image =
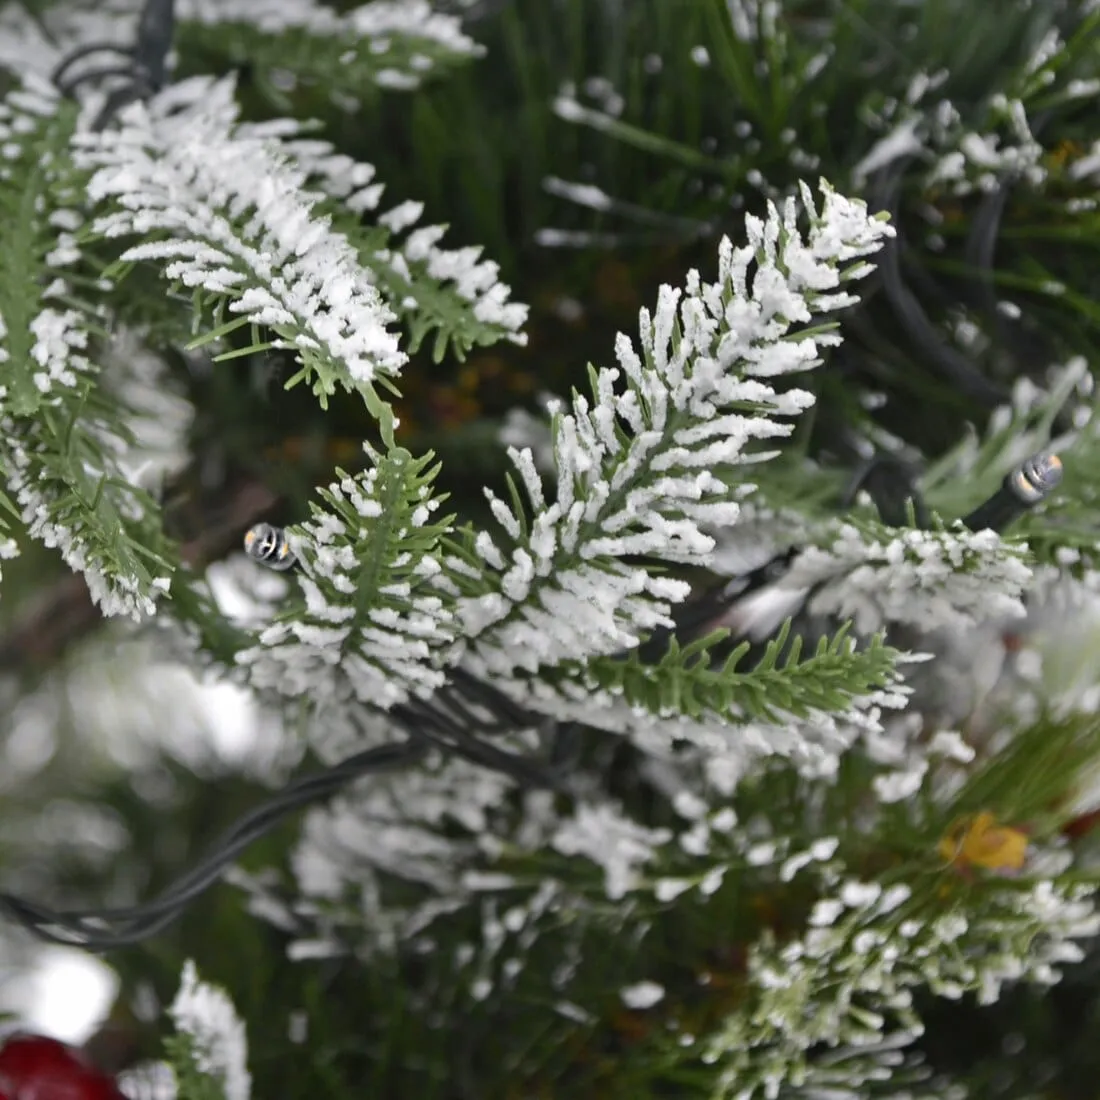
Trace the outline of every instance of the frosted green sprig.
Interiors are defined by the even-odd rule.
[[[24,534],[60,551],[67,565],[84,575],[93,599],[107,615],[151,615],[155,600],[168,589],[173,568],[171,554],[162,535],[158,505],[131,460],[137,424],[131,392],[140,403],[149,392],[140,386],[112,395],[105,386],[97,360],[104,338],[102,314],[84,296],[93,279],[101,292],[109,286],[86,260],[82,245],[88,229],[80,207],[82,177],[68,154],[75,113],[63,108],[52,90],[33,82],[10,93],[0,105],[0,141],[6,154],[0,164],[0,465],[7,488],[6,510],[18,514]],[[7,540],[3,554],[10,557],[15,547]],[[125,366],[112,371],[117,381]]]
[[[880,531],[850,522],[831,524],[833,537],[801,552],[783,582],[785,589],[814,591],[807,602],[810,612],[852,620],[858,632],[871,634],[888,622],[909,623],[927,631],[944,627],[960,629],[979,621],[1023,616],[1022,593],[1032,577],[1025,547],[1009,543],[992,531],[971,532],[961,527],[930,531],[908,528]]]
[[[356,249],[360,260],[393,313],[406,327],[412,354],[433,334],[433,358],[438,362],[448,349],[462,359],[472,347],[489,345],[503,339],[519,345],[527,343],[522,328],[527,318],[527,306],[510,301],[510,288],[499,281],[499,265],[482,258],[479,246],[453,249],[441,246],[446,227],[420,224],[424,204],[408,200],[379,213],[384,186],[376,180],[374,167],[335,152],[331,143],[303,136],[303,128],[288,119],[250,129],[281,135],[281,147],[309,174],[305,185],[321,189],[332,200],[322,206]]]
[[[199,979],[195,964],[189,960],[184,966],[180,987],[169,1011],[177,1033],[166,1045],[179,1085],[181,1100],[249,1100],[251,1093],[251,1076],[247,1068],[247,1040],[245,1028],[227,994],[221,989]]]
[[[282,81],[282,91],[271,78],[272,71],[291,72],[297,80],[320,83],[337,102],[347,107],[349,97],[363,96],[378,88],[394,91],[412,91],[427,81],[483,55],[483,49],[465,33],[459,16],[436,11],[430,0],[373,0],[343,13],[310,0],[181,0],[179,7],[179,41],[183,46],[248,60],[259,73],[261,90],[283,110],[289,97]]]
[[[746,218],[747,244],[736,248],[728,238],[720,244],[718,280],[711,284],[690,272],[684,293],[662,287],[655,314],[641,311],[638,348],[623,334],[616,340],[617,369],[590,370],[591,398],[575,393],[569,413],[560,407],[552,418],[557,496],[550,497],[529,450],[509,451],[518,479],[509,502],[488,495],[500,531],[479,533],[472,545],[486,575],[487,590],[462,602],[459,609],[472,663],[495,674],[536,669],[632,647],[651,629],[669,623],[669,606],[685,597],[687,586],[633,563],[640,557],[676,563],[707,563],[715,541],[705,530],[736,522],[739,492],[713,471],[766,457],[748,452],[753,441],[787,436],[792,424],[773,418],[794,416],[812,404],[812,395],[794,388],[778,393],[767,379],[818,365],[820,345],[839,342],[831,323],[794,329],[857,300],[840,286],[870,272],[862,258],[878,249],[893,230],[862,203],[848,201],[822,182],[823,205],[819,211],[807,186],[801,189],[801,204],[810,221],[805,236],[798,228],[799,205],[792,199],[763,219]]]
[[[101,209],[92,226],[94,233],[110,240],[137,235],[141,240],[120,252],[121,266],[150,261],[162,267],[165,278],[193,294],[198,317],[216,322],[197,344],[213,340],[245,326],[269,330],[275,337],[266,346],[255,341],[249,352],[267,346],[291,348],[300,368],[286,385],[307,380],[323,406],[338,387],[360,393],[375,416],[384,415],[376,387],[389,385],[406,360],[387,324],[394,320],[346,239],[330,230],[327,220],[313,213],[320,196],[304,189],[306,174],[270,140],[238,131],[232,80],[194,80],[168,89],[149,104],[128,108],[120,129],[78,135],[78,163],[91,173],[86,195]]]
[[[320,708],[331,703],[367,703],[387,708],[411,695],[428,695],[446,681],[435,656],[453,640],[457,629],[443,573],[441,539],[450,530],[450,518],[436,516],[443,499],[432,493],[432,482],[438,471],[430,454],[416,458],[398,446],[384,453],[365,447],[372,466],[355,477],[338,471],[339,479],[320,492],[323,504],[312,504],[312,518],[291,530],[292,543],[300,563],[298,578],[305,605],[290,605],[276,622],[260,633],[257,645],[237,655],[254,686],[294,697],[308,697]]]

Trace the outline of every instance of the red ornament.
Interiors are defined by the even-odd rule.
[[[0,1100],[126,1100],[112,1078],[92,1066],[80,1052],[56,1040],[40,1036],[18,1034],[9,1038],[0,1049]]]

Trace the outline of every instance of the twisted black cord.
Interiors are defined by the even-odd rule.
[[[564,792],[563,776],[526,756],[503,750],[477,737],[442,709],[434,700],[412,700],[395,708],[391,712],[415,727],[420,735],[450,752],[471,762],[508,775],[522,786],[553,789]],[[534,727],[539,720],[527,714],[518,729]]]
[[[413,732],[406,741],[362,751],[329,768],[297,778],[276,795],[240,818],[211,848],[198,864],[150,902],[129,907],[57,911],[15,895],[0,892],[0,911],[35,933],[39,938],[56,943],[81,946],[91,951],[101,952],[141,942],[165,928],[179,917],[186,906],[220,878],[229,865],[251,844],[292,813],[313,802],[329,797],[353,780],[366,775],[404,767],[423,758],[433,746],[430,740]]]
[[[51,75],[51,81],[63,96],[73,98],[81,86],[96,84],[115,77],[125,77],[126,82],[108,94],[106,101],[93,121],[92,129],[103,129],[125,105],[147,98],[163,88],[167,81],[167,69],[175,28],[174,0],[146,0],[140,15],[135,40],[132,46],[122,46],[115,43],[90,43],[76,49],[63,58]],[[106,55],[117,59],[116,63],[99,65],[79,71],[79,63],[98,55]]]
[[[220,879],[226,870],[250,845],[290,815],[309,804],[329,798],[357,778],[417,763],[436,747],[510,777],[519,785],[564,791],[568,761],[551,759],[546,766],[533,758],[498,748],[474,733],[473,729],[500,735],[538,727],[544,720],[519,706],[505,694],[461,670],[455,670],[450,684],[430,699],[413,699],[382,713],[407,731],[407,741],[364,750],[326,769],[294,779],[284,789],[239,819],[211,848],[199,863],[150,902],[121,908],[95,908],[58,911],[15,895],[0,892],[0,912],[26,927],[41,939],[102,952],[136,944],[155,935],[177,919],[189,903]]]
[[[878,257],[878,274],[885,294],[898,321],[909,338],[932,366],[962,393],[989,408],[1005,403],[1008,397],[1001,387],[992,382],[974,366],[966,356],[943,341],[913,293],[905,284],[901,274],[900,256],[905,242],[899,216],[901,187],[906,168],[911,158],[902,158],[878,174],[871,189],[871,204],[889,212],[895,229],[895,238],[886,242]]]

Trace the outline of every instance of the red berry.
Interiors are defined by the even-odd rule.
[[[15,1035],[6,1041],[0,1051],[0,1100],[126,1100],[112,1079],[90,1065],[79,1052],[54,1039],[30,1035]]]

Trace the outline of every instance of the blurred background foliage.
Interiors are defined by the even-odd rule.
[[[586,361],[608,363],[615,331],[632,329],[661,282],[679,283],[688,267],[712,268],[716,239],[802,180],[819,177],[893,212],[902,241],[863,289],[865,304],[844,319],[845,345],[809,380],[820,401],[796,452],[815,461],[825,508],[831,508],[865,441],[897,440],[899,452],[935,460],[1008,398],[1014,384],[1076,354],[1094,358],[1100,319],[1096,279],[1100,212],[1071,204],[1095,195],[1096,180],[1072,170],[1096,138],[1096,93],[1072,93],[1073,83],[1100,76],[1099,16],[1074,0],[783,0],[775,24],[750,0],[485,0],[461,6],[487,56],[412,95],[335,83],[323,58],[257,51],[247,36],[180,27],[178,73],[236,71],[249,117],[311,116],[345,154],[374,164],[392,199],[422,199],[427,221],[449,223],[449,245],[481,244],[531,313],[528,348],[503,345],[437,361],[426,346],[403,375],[402,430],[414,451],[429,445],[442,456],[447,488],[475,502],[486,477],[500,472],[498,434],[504,413],[581,382]],[[6,884],[52,900],[132,901],[165,884],[296,763],[273,719],[214,702],[187,709],[194,687],[146,665],[104,628],[65,652],[17,653],[4,663],[4,764],[0,779],[0,859]],[[413,992],[424,978],[411,963],[291,965],[285,958],[286,935],[244,911],[237,891],[225,885],[197,900],[183,921],[146,945],[110,957],[122,983],[114,1010],[91,1044],[105,1061],[120,1065],[159,1049],[148,1004],[172,998],[183,958],[201,956],[203,975],[228,987],[248,1025],[256,1096],[509,1096],[484,1064],[454,1073],[458,1051],[485,1046],[499,1022],[469,1017],[469,1031],[442,1043]],[[173,489],[176,521],[192,537],[218,523],[231,484],[258,478],[277,498],[271,519],[299,516],[315,484],[354,462],[367,427],[356,403],[335,401],[328,417],[300,389],[285,393],[286,364],[273,355],[203,370],[181,361],[177,373],[197,408],[192,467]],[[967,1005],[929,1005],[926,1051],[935,1065],[973,1083],[975,1096],[1094,1097],[1100,1005],[1095,955],[1051,994],[1016,993],[990,1010]],[[908,117],[933,140],[939,99],[955,103],[962,131],[1009,134],[1002,98],[1022,98],[1032,119],[1045,177],[959,193],[930,179],[930,158],[909,154],[880,170],[860,171],[878,143]],[[0,635],[64,582],[52,557],[32,554],[6,565]],[[202,750],[225,725],[255,728],[260,759]],[[626,1066],[627,1024],[607,1019],[588,1062]],[[256,870],[281,862],[294,835],[293,821],[255,845],[242,864]],[[1052,28],[1067,40],[1053,81],[1036,80],[1029,63]],[[678,1095],[632,1072],[619,1081],[621,1095]],[[300,1057],[286,1057],[295,1012],[310,1020]],[[734,18],[757,12],[756,37],[734,34]],[[934,77],[936,94],[912,101],[915,82]]]

